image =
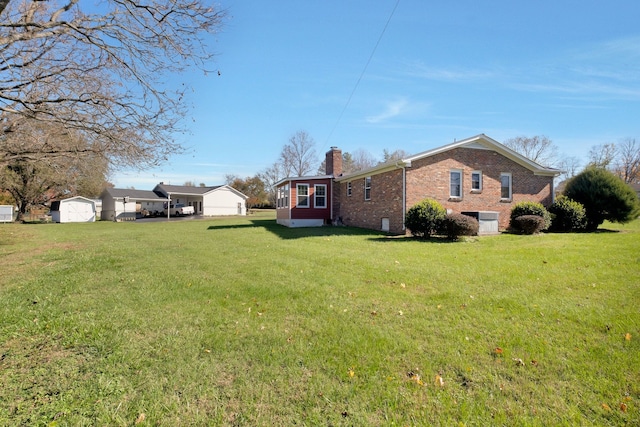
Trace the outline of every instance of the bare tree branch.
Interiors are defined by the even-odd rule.
[[[520,136],[506,140],[503,144],[533,161],[541,165],[551,167],[557,162],[558,152],[557,148],[549,138],[543,135],[544,136],[534,136],[532,137]]]
[[[183,71],[194,66],[204,70],[213,56],[203,36],[218,31],[226,14],[199,0],[151,0],[145,3],[134,0],[107,0],[95,6],[78,0],[0,0],[0,135],[16,130],[26,119],[61,125],[66,129],[80,133],[90,144],[92,153],[100,153],[111,161],[113,166],[152,166],[183,150],[174,137],[184,130],[180,124],[188,109],[183,100],[187,86],[171,87],[166,82],[167,74]],[[65,155],[65,149],[52,147],[48,152],[24,148],[23,157]],[[3,143],[0,153],[0,164],[21,155]]]

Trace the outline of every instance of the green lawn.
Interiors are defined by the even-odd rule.
[[[424,242],[351,228],[288,229],[277,225],[270,215],[243,218],[123,223],[0,225],[0,425],[86,426],[267,425],[351,426],[426,425],[467,426],[567,425],[594,426],[640,425],[640,221],[623,226],[605,224],[606,231],[590,234],[499,235],[451,243],[440,241]]]

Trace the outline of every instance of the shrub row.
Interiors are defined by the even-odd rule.
[[[474,218],[457,213],[448,214],[442,205],[434,199],[425,199],[410,208],[407,212],[405,218],[405,224],[413,236],[421,238],[428,238],[435,234],[447,236],[447,238],[454,240],[462,236],[472,236],[478,234],[479,226],[478,221]]]
[[[515,205],[511,212],[509,229],[513,232],[525,234],[535,234],[545,230],[557,232],[573,232],[586,230],[587,224],[587,219],[584,207],[579,203],[561,195],[547,210],[542,204],[534,202],[521,202]],[[453,241],[461,236],[470,236],[477,235],[479,230],[479,223],[475,218],[457,213],[448,214],[440,203],[432,199],[425,199],[409,209],[405,217],[405,224],[413,236],[421,238],[428,238],[436,234],[445,236]]]
[[[587,224],[585,208],[579,203],[570,199],[565,196],[559,196],[547,210],[542,204],[533,202],[521,202],[515,205],[511,212],[510,223],[510,229],[514,232],[526,234],[534,234],[546,230],[557,232],[570,232],[585,231]],[[535,216],[541,218],[541,222],[528,217]]]

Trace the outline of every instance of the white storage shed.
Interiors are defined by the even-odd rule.
[[[93,200],[80,196],[70,198],[52,202],[51,207],[51,212],[52,221],[58,223],[83,222],[94,222],[96,219],[96,212],[95,203]]]
[[[14,206],[8,205],[0,205],[0,222],[12,222],[14,219]]]

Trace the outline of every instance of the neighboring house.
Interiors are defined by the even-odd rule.
[[[487,136],[482,134],[398,160],[346,175],[342,175],[342,152],[334,147],[326,154],[327,176],[299,178],[286,178],[277,184],[278,197],[277,222],[289,226],[319,225],[330,222],[384,231],[395,234],[405,234],[404,218],[408,209],[426,197],[439,201],[449,212],[465,213],[481,219],[487,221],[489,232],[507,228],[512,207],[520,201],[536,201],[548,206],[553,202],[553,180],[561,171],[539,165]],[[328,219],[326,212],[311,205],[307,208],[298,206],[299,201],[306,202],[297,192],[299,188],[309,189],[308,196],[312,201],[315,197],[314,186],[328,182],[327,191],[330,196]]]
[[[183,204],[194,207],[196,215],[210,216],[247,215],[246,203],[248,196],[227,185],[208,187],[178,186],[172,185],[167,185],[162,182],[155,187],[153,191],[171,200],[171,204]]]
[[[152,191],[129,189],[107,188],[101,193],[102,206],[101,219],[112,221],[132,221],[136,219],[136,213],[141,211],[144,205],[157,207],[158,212],[162,212],[164,206],[169,200],[162,195]]]
[[[177,204],[182,204],[194,207],[195,214],[206,216],[246,215],[246,204],[247,196],[227,185],[207,187],[176,186],[159,183],[152,191],[110,188],[105,189],[101,196],[103,205],[101,219],[115,221],[134,220],[144,210],[153,213],[167,212],[167,207]],[[169,214],[173,216],[173,211],[169,210]]]

